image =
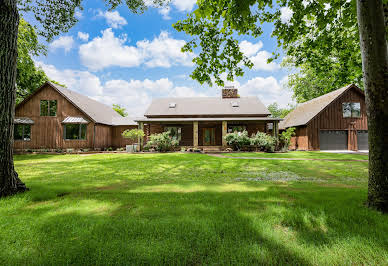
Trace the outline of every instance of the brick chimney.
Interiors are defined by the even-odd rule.
[[[222,91],[222,97],[223,99],[228,98],[239,98],[238,91],[239,90],[233,87],[235,86],[225,86],[224,90],[223,88]]]

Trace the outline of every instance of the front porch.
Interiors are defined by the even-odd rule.
[[[200,149],[214,148],[226,148],[227,144],[225,138],[226,134],[233,132],[236,130],[247,130],[249,136],[258,132],[258,131],[267,133],[277,137],[278,135],[278,126],[279,118],[261,117],[248,117],[242,118],[238,117],[236,118],[150,118],[138,119],[139,129],[144,130],[146,136],[142,139],[139,139],[141,150],[147,141],[150,135],[170,131],[173,137],[179,141],[179,146],[184,147],[192,147]]]

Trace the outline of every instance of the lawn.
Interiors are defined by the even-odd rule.
[[[367,162],[327,161],[247,160],[211,157],[206,154],[132,154],[66,155],[23,155],[15,157],[16,170],[32,191],[14,197],[0,200],[0,265],[32,264],[39,265],[75,264],[79,265],[142,264],[218,264],[298,264],[310,265],[375,264],[386,265],[388,261],[388,216],[363,207],[367,191]],[[330,158],[338,155],[326,154]]]
[[[352,153],[334,153],[314,151],[294,151],[296,152],[278,153],[274,153],[252,152],[242,152],[228,153],[222,154],[226,156],[237,157],[248,157],[271,158],[284,158],[313,159],[346,160],[368,160],[368,155]]]

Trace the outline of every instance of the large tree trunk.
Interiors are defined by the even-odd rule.
[[[384,15],[382,0],[357,0],[357,12],[362,56],[362,60],[368,119],[369,143],[369,173],[368,196],[368,205],[371,207],[383,212],[388,212],[388,58],[386,34]]]
[[[16,4],[16,0],[1,0],[0,3],[0,197],[11,195],[27,190],[19,178],[14,168],[13,155],[13,130],[15,102],[15,95],[16,89],[15,85],[16,79],[17,49],[17,40],[19,17]]]

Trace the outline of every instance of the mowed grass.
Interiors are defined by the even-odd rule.
[[[15,157],[16,170],[32,191],[14,197],[0,200],[0,265],[53,265],[74,264],[78,265],[143,264],[218,264],[284,264],[313,265],[388,264],[388,216],[366,208],[364,204],[367,192],[367,162],[348,162],[265,160],[245,160],[212,157],[200,154],[127,154],[103,154],[86,156],[74,155],[27,155]]]
[[[253,152],[245,152],[225,153],[221,155],[236,157],[247,157],[268,158],[287,158],[310,159],[314,159],[337,160],[368,160],[368,155],[363,154],[351,153],[335,153],[315,151],[292,151],[294,152],[280,153],[275,153]]]

